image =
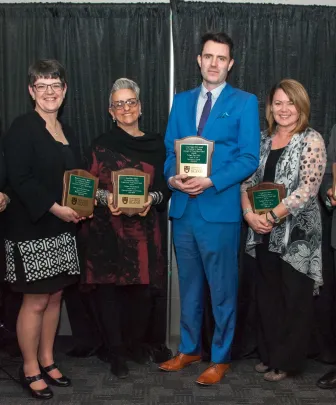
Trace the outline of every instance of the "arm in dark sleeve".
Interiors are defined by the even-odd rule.
[[[6,170],[5,161],[4,157],[3,150],[2,142],[0,142],[0,191],[2,191],[5,185],[6,179]]]
[[[171,191],[168,187],[167,183],[164,176],[164,166],[166,154],[164,144],[162,139],[162,145],[161,149],[159,153],[159,157],[157,166],[155,168],[155,177],[153,183],[152,191],[161,193],[163,198],[160,204],[158,204],[155,206],[158,211],[162,211],[165,210],[166,205],[169,200],[171,196]]]
[[[8,180],[10,186],[17,195],[27,210],[33,222],[39,220],[52,206],[55,202],[55,199],[34,175],[33,170],[34,160],[36,159],[27,129],[21,126],[13,124],[5,138],[4,143],[4,149]]]
[[[327,149],[327,163],[324,176],[321,185],[320,190],[320,194],[322,198],[322,199],[325,203],[327,199],[327,192],[332,186],[333,181],[332,168],[333,163],[336,162],[336,125],[334,125],[331,131],[331,132]]]

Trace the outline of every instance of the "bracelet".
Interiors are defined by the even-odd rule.
[[[269,213],[267,211],[265,215],[266,217],[266,219],[269,224],[273,226],[275,224],[268,218],[267,214]]]
[[[96,194],[95,199],[96,197],[97,202],[102,205],[107,206],[108,204],[108,195],[111,193],[107,190],[98,188]]]
[[[156,205],[160,204],[163,200],[163,196],[162,192],[158,191],[151,192],[147,193],[151,196],[152,196],[153,202],[152,200],[152,205]]]
[[[253,212],[252,208],[247,208],[243,210],[243,217],[245,217],[247,213],[252,212]]]
[[[275,224],[279,224],[280,222],[280,218],[275,214],[273,210],[269,211],[269,212],[273,219]]]

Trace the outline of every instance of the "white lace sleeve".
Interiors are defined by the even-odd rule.
[[[318,193],[323,177],[326,165],[326,150],[324,141],[320,134],[315,131],[311,131],[304,139],[304,145],[300,159],[299,187],[292,192],[289,196],[282,200],[283,203],[291,214],[295,216],[303,210],[311,198],[315,197]]]
[[[246,190],[251,187],[252,187],[253,181],[256,175],[256,172],[255,172],[247,179],[242,183],[241,182],[240,192],[242,193],[246,192]]]

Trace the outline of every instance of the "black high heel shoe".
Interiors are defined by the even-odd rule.
[[[50,399],[53,397],[53,393],[51,389],[47,387],[41,390],[36,390],[32,388],[31,388],[30,384],[36,381],[42,380],[43,379],[41,374],[26,377],[23,370],[23,366],[21,366],[19,370],[19,378],[23,388],[27,389],[30,393],[35,399],[46,400]]]
[[[42,367],[40,363],[40,368],[44,377],[44,379],[52,385],[60,387],[67,387],[71,385],[71,380],[67,377],[63,375],[59,378],[54,378],[49,375],[48,372],[58,368],[56,364],[54,363],[46,367]]]

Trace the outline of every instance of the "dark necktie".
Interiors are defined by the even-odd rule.
[[[202,133],[205,125],[210,113],[211,109],[212,102],[211,98],[212,94],[211,92],[207,92],[206,94],[207,96],[207,100],[204,106],[200,120],[197,134],[198,136],[202,136]]]

